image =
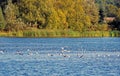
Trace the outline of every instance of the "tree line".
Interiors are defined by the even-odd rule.
[[[114,30],[115,27],[117,31],[118,30],[120,29],[119,21],[120,23],[120,0],[1,0],[0,6],[0,30],[3,31],[13,31],[26,30],[30,28],[44,29],[59,30],[65,30],[70,29],[74,31],[78,31],[82,32],[87,31],[94,31],[98,30],[101,31],[105,31]],[[107,17],[115,17],[115,20],[111,22],[107,23],[104,22],[104,18]],[[107,25],[112,25],[112,27],[111,27]]]
[[[100,22],[103,22],[104,18],[107,17],[113,17],[116,19],[113,21],[108,23],[108,25],[109,25],[113,26],[111,28],[115,29],[120,30],[120,0],[96,0],[94,1],[98,4],[99,10],[100,20],[99,18]]]

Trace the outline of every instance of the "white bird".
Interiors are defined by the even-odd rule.
[[[103,55],[103,57],[106,57],[106,55]]]
[[[53,56],[53,55],[48,53],[48,56]]]
[[[64,50],[64,47],[61,47],[62,50]]]
[[[68,57],[69,59],[70,55],[63,55],[63,57]]]
[[[67,52],[71,52],[69,49]]]
[[[24,55],[23,54],[21,51],[17,51],[16,54],[20,55]]]
[[[28,55],[33,55],[33,53],[31,52],[29,52]]]
[[[39,54],[37,51],[34,53],[38,55]]]
[[[27,49],[28,53],[30,50],[31,49]]]
[[[77,54],[78,57],[81,58],[83,57],[83,55]]]
[[[111,54],[106,55],[109,57],[110,55]]]
[[[97,56],[100,57],[99,53]]]
[[[119,57],[120,55],[116,55]]]
[[[69,50],[65,50],[62,46],[62,48],[61,52],[63,53],[64,52],[71,52]]]
[[[0,51],[0,54],[4,54],[4,51]]]

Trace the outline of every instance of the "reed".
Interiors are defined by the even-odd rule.
[[[120,37],[120,31],[89,31],[81,32],[70,30],[45,30],[41,29],[43,30],[27,30],[23,31],[11,32],[0,32],[0,36],[3,37]]]

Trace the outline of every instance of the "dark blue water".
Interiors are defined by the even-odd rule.
[[[0,76],[120,76],[120,38],[0,38]],[[62,48],[65,48],[63,49],[68,51],[67,52],[63,52],[65,53],[61,55]]]
[[[18,50],[22,50],[20,51],[24,50],[23,51],[27,49],[30,49],[42,51],[50,51],[52,50],[57,51],[61,49],[61,47],[66,47],[64,48],[69,49],[75,51],[80,51],[82,49],[89,51],[114,51],[112,52],[116,51],[120,51],[120,38],[0,38],[0,49],[3,50],[3,49],[9,52],[12,52]]]

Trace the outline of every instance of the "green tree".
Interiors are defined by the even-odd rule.
[[[23,17],[21,17],[24,21],[24,22],[29,24],[31,26],[41,28],[39,27],[44,27],[45,22],[45,18],[46,14],[47,13],[43,12],[47,10],[46,5],[43,0],[20,0],[19,6],[20,8],[20,15]],[[37,24],[37,26],[32,26],[35,24]]]
[[[90,20],[92,25],[94,25],[98,24],[99,18],[99,9],[97,5],[96,5],[94,0],[84,0],[83,6],[85,11],[85,13],[88,17],[89,15]]]
[[[23,21],[18,19],[20,18],[17,18],[18,14],[19,10],[18,12],[18,7],[12,3],[12,0],[8,0],[8,3],[4,11],[5,15],[5,17],[7,24],[5,28],[7,31],[14,31],[23,30],[25,26],[26,25],[21,25],[21,21]],[[23,22],[22,24],[24,24]],[[19,23],[19,21],[20,21],[20,22]]]
[[[14,5],[12,4],[12,0],[8,0],[8,4],[5,9],[4,12],[5,10],[5,18],[7,23],[6,28],[6,30],[11,31],[15,30],[14,29],[15,24],[14,26],[16,19],[16,12],[15,14],[16,9]]]
[[[116,6],[120,8],[120,0],[114,0]]]
[[[106,11],[107,9],[107,16],[112,17],[116,17],[118,8],[115,6],[111,4],[110,4],[108,5],[107,5],[106,9],[107,7]]]
[[[47,19],[47,24],[46,28],[49,29],[59,29],[60,25],[60,20],[58,16],[58,13],[54,10],[56,9],[51,9],[51,14],[50,15]]]
[[[1,31],[5,29],[5,25],[6,25],[3,14],[1,7],[0,8],[0,29]]]

